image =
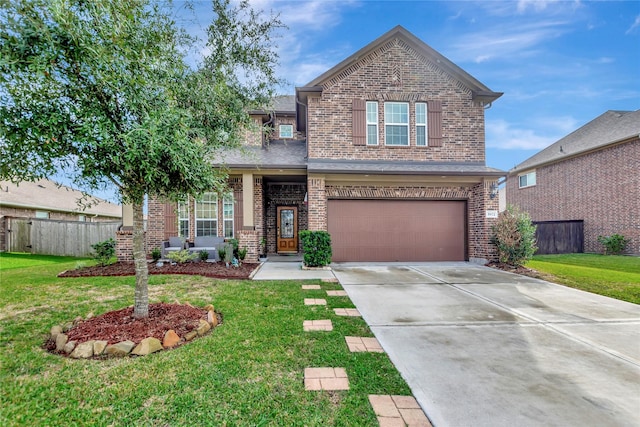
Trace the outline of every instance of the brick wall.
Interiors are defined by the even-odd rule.
[[[473,104],[471,90],[462,86],[417,52],[397,38],[364,57],[356,64],[329,81],[324,85],[321,98],[309,98],[308,117],[309,158],[355,159],[364,160],[464,161],[485,162],[484,127],[484,109]],[[425,102],[439,99],[442,103],[442,147],[416,147],[415,142],[415,102]],[[379,146],[353,146],[352,141],[352,102],[355,98],[378,102]],[[408,147],[385,147],[383,118],[385,101],[409,101],[410,131]],[[396,76],[395,81],[389,76]]]
[[[497,180],[485,179],[484,181],[472,187],[467,208],[468,212],[468,237],[469,257],[471,261],[478,261],[480,262],[497,260],[497,254],[495,246],[490,243],[491,231],[491,227],[496,223],[497,219],[486,217],[486,210],[499,211],[499,199],[497,196],[492,199],[490,198],[491,186]]]
[[[312,231],[327,231],[327,210],[325,182],[325,178],[322,176],[309,176],[307,180],[308,186],[308,229]]]
[[[259,232],[255,230],[240,230],[238,233],[238,238],[239,248],[247,248],[247,254],[245,260],[247,262],[258,262],[259,245],[259,241],[258,236],[259,236]]]
[[[516,205],[530,214],[533,221],[566,220],[584,220],[584,252],[602,252],[603,248],[597,241],[598,235],[608,235],[619,233],[632,240],[625,253],[640,255],[640,138],[632,141],[552,164],[536,168],[536,185],[519,189],[517,175],[509,176],[507,183],[507,203]]]

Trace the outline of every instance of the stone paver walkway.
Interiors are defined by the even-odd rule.
[[[357,309],[353,308],[334,308],[335,315],[342,316],[357,317],[361,317],[360,313]]]
[[[302,289],[305,290],[317,290],[321,289],[321,286],[319,285],[302,285]]]
[[[306,298],[304,300],[304,304],[307,305],[327,305],[326,299]]]
[[[433,427],[413,396],[385,395],[369,395],[369,400],[377,417],[380,427],[403,427],[407,426],[414,427]]]
[[[342,290],[328,290],[326,291],[328,296],[346,296],[348,295],[346,291]]]
[[[345,368],[339,368],[323,367],[321,368],[305,368],[304,377],[305,390],[317,391],[320,390],[349,390],[349,383]]]
[[[325,320],[307,320],[303,321],[303,331],[333,331],[333,326],[331,320]]]
[[[375,337],[362,337],[346,336],[345,339],[349,349],[352,352],[374,352],[383,353],[384,351],[378,341]]]

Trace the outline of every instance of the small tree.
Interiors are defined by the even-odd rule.
[[[274,76],[277,60],[272,32],[283,26],[276,16],[262,16],[252,10],[247,1],[231,4],[229,0],[212,0],[214,21],[208,29],[208,47],[211,51],[199,69],[193,70],[185,62],[183,49],[193,49],[197,44],[175,25],[171,9],[151,0],[0,0],[0,178],[16,182],[50,176],[62,171],[82,188],[99,189],[111,184],[116,186],[123,202],[133,205],[133,253],[136,275],[134,299],[134,318],[148,317],[148,271],[144,247],[143,204],[146,196],[176,200],[210,191],[222,191],[226,184],[226,172],[211,166],[221,148],[238,146],[243,129],[251,123],[247,111],[266,105],[278,80]]]
[[[97,262],[99,266],[105,266],[110,264],[112,259],[115,254],[115,249],[116,243],[113,238],[110,238],[105,241],[96,243],[90,246],[94,249],[93,257]]]
[[[492,228],[493,234],[490,241],[497,247],[499,261],[514,266],[520,266],[532,258],[537,249],[535,236],[536,226],[532,224],[529,214],[525,212],[520,211],[517,207],[509,205],[505,210],[499,214],[497,222]]]
[[[330,234],[325,231],[314,231],[304,230],[299,233],[304,252],[304,265],[311,267],[319,267],[327,265],[331,263],[332,251]]]

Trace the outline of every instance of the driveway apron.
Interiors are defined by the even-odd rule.
[[[467,263],[426,263],[413,265],[367,265],[341,264],[333,265],[334,273],[409,386],[434,426],[640,426],[640,306],[534,279]]]

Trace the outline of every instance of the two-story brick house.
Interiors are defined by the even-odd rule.
[[[493,257],[493,248],[489,242],[490,230],[498,204],[496,182],[505,172],[485,166],[484,110],[502,94],[491,90],[403,28],[396,27],[306,85],[296,89],[295,96],[276,98],[272,111],[251,111],[255,122],[271,132],[248,134],[244,153],[229,152],[219,161],[229,169],[229,193],[221,195],[211,193],[183,205],[150,201],[147,240],[148,251],[170,236],[180,234],[188,238],[199,235],[234,237],[249,249],[249,259],[257,258],[259,241],[266,239],[267,253],[297,253],[302,249],[297,234],[303,229],[328,231],[331,235],[335,261],[406,261],[485,260]]]

